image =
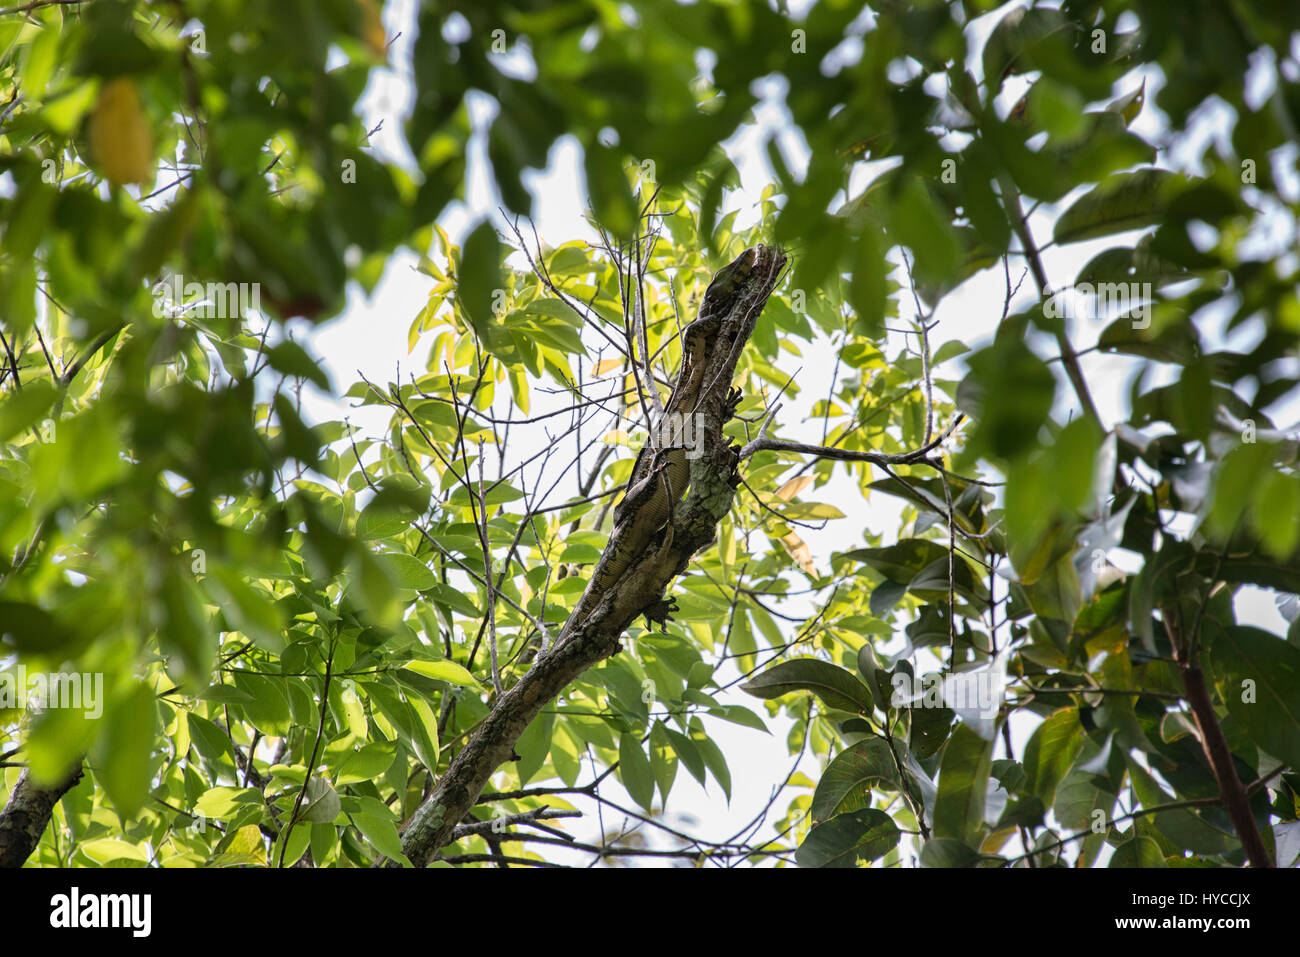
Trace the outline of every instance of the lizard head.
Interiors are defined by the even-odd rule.
[[[764,250],[762,245],[745,249],[738,257],[715,274],[705,292],[700,311],[701,316],[717,314],[722,311],[726,302],[733,295],[740,284],[749,276]]]

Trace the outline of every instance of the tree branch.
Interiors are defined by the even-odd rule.
[[[585,670],[620,651],[622,633],[640,613],[659,603],[668,585],[688,565],[693,554],[715,538],[718,522],[729,512],[734,497],[735,449],[727,445],[721,428],[739,349],[746,343],[786,261],[781,251],[762,249],[763,258],[737,290],[721,331],[709,344],[703,360],[710,388],[701,395],[695,410],[703,422],[705,453],[691,461],[689,490],[655,544],[636,557],[617,580],[566,625],[567,640],[551,648],[515,685],[499,696],[427,798],[408,821],[402,833],[404,855],[416,866],[426,866],[452,837],[468,810],[476,803],[495,770],[514,757],[514,745],[533,719]]]
[[[1019,194],[1009,176],[1004,174],[998,180],[1002,193],[1002,200],[1012,227],[1016,234],[1038,287],[1041,298],[1045,300],[1053,295],[1038,249],[1033,240],[1029,226],[1021,206]],[[1092,398],[1077,357],[1063,327],[1055,333],[1062,363],[1085,413],[1101,427],[1101,419]]]
[[[918,463],[933,464],[925,457],[944,442],[964,419],[964,415],[959,413],[945,430],[926,444],[913,451],[889,454],[872,452],[856,452],[828,446],[806,444],[768,438],[762,435],[746,444],[739,453],[739,458],[743,460],[760,451],[786,451],[814,455],[819,457],[844,461],[867,462],[881,466]]]
[[[0,816],[0,868],[20,868],[35,849],[51,818],[54,807],[63,796],[80,781],[83,772],[80,760],[75,769],[63,783],[51,788],[39,787],[31,782],[28,769],[23,771]]]
[[[1236,772],[1231,752],[1214,709],[1199,662],[1199,654],[1192,636],[1183,633],[1178,609],[1171,604],[1162,608],[1162,617],[1171,642],[1204,752],[1214,775],[1225,808],[1251,865],[1260,868],[1272,868],[1273,864],[1249,805],[1249,798]]]

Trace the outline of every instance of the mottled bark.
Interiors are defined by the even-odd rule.
[[[50,820],[54,807],[67,791],[77,784],[83,773],[80,765],[61,785],[49,788],[42,788],[32,783],[28,771],[23,771],[0,816],[0,867],[11,868],[21,867],[35,849]]]

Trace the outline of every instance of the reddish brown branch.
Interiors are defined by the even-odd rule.
[[[1250,863],[1253,867],[1272,868],[1273,863],[1249,805],[1249,797],[1235,769],[1231,752],[1217,717],[1199,662],[1199,652],[1182,632],[1180,615],[1174,606],[1166,606],[1162,611],[1166,631],[1171,641],[1204,752],[1214,775],[1222,801]]]

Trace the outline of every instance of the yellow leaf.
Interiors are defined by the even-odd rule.
[[[238,830],[232,839],[227,849],[228,853],[244,854],[265,864],[265,849],[260,829],[255,825],[246,825]]]
[[[796,495],[813,483],[813,477],[808,475],[802,475],[791,479],[785,483],[776,491],[775,495],[780,499],[788,502]]]
[[[787,519],[806,520],[823,520],[841,518],[845,517],[843,512],[836,507],[827,503],[802,502],[790,504],[782,513]]]
[[[791,532],[781,538],[781,542],[791,556],[804,572],[810,575],[816,575],[816,569],[812,559],[810,547],[795,533]]]
[[[387,39],[383,24],[381,15],[375,0],[357,0],[362,10],[362,39],[369,50],[375,57],[382,58],[386,55]]]
[[[994,832],[987,837],[981,845],[980,849],[982,853],[989,854],[997,854],[1006,843],[1016,832],[1015,827],[1008,827]]]
[[[102,864],[115,860],[123,859],[147,863],[148,855],[137,845],[113,838],[103,838],[82,843],[79,849],[89,858],[97,863]]]
[[[101,89],[89,123],[88,135],[92,154],[108,181],[115,185],[148,183],[152,178],[154,159],[153,136],[143,111],[134,80],[124,76],[111,80]]]
[[[593,372],[594,376],[599,377],[618,369],[623,365],[624,361],[621,357],[619,358],[604,359],[597,362]]]

